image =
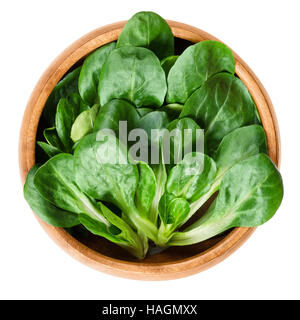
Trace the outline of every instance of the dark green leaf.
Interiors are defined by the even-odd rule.
[[[187,215],[189,211],[189,203],[183,198],[178,198],[171,194],[165,193],[162,197],[159,203],[159,213],[162,220],[165,225],[169,225],[168,224],[172,225],[172,229],[174,230]]]
[[[159,214],[162,221],[159,229],[158,238],[158,245],[165,246],[169,240],[171,236],[173,231],[185,220],[188,214],[190,209],[189,204],[186,199],[178,198],[171,194],[165,193],[160,200],[159,205]]]
[[[266,139],[264,131],[262,127],[258,125],[252,125],[236,129],[224,137],[217,150],[215,158],[217,169],[215,180],[209,191],[196,201],[191,204],[190,216],[194,214],[210,197],[214,193],[218,190],[223,177],[230,168],[237,163],[261,152],[266,152]]]
[[[59,149],[45,142],[39,141],[37,141],[37,143],[49,157],[50,158],[60,153],[62,153],[63,152]]]
[[[61,142],[59,138],[55,127],[50,127],[52,128],[46,128],[43,132],[43,134],[46,140],[51,146],[55,147],[60,150],[63,150],[64,148],[64,147]]]
[[[117,47],[130,46],[143,47],[147,48],[151,50],[161,59],[174,54],[174,37],[170,28],[166,21],[161,17],[157,14],[153,12],[138,12],[129,20],[127,22],[118,39]]]
[[[244,85],[241,80],[227,73],[219,73],[209,79],[196,91],[192,95],[187,101],[180,116],[181,117],[191,117],[199,124],[201,128],[205,129],[205,139],[207,146],[207,154],[213,155],[223,137],[235,129],[242,126],[253,123],[254,115],[254,105],[251,97],[247,89]]]
[[[71,136],[71,129],[73,124],[75,120],[81,112],[81,98],[76,92],[65,98],[60,99],[57,107],[55,124],[56,122],[56,130],[59,138],[64,147],[65,151],[70,153],[72,149],[73,143]],[[89,109],[86,111],[84,112],[89,112]]]
[[[109,222],[104,218],[95,205],[77,186],[74,179],[74,164],[73,155],[62,153],[53,157],[38,169],[34,177],[34,184],[39,193],[46,199],[56,206],[65,210],[77,213],[85,213],[93,217],[103,223],[109,226]]]
[[[167,182],[166,187],[167,192],[177,197],[181,197],[186,199],[190,202],[194,202],[207,192],[213,182],[216,175],[216,167],[215,162],[211,158],[206,155],[199,153],[192,152],[186,155],[182,161],[172,168],[169,174]]]
[[[174,56],[169,56],[165,58],[161,61],[161,65],[164,71],[165,71],[166,77],[168,76],[170,70],[173,66],[178,58],[178,56],[176,55],[172,55]]]
[[[115,133],[117,137],[119,133],[119,121],[127,121],[127,127],[128,131],[132,130],[138,126],[140,116],[136,108],[132,105],[126,101],[122,100],[115,99],[102,106],[95,120],[94,127],[94,132],[104,129],[112,129]]]
[[[80,222],[91,232],[97,235],[102,236],[124,248],[136,257],[140,259],[144,258],[145,254],[143,244],[141,240],[136,233],[132,230],[128,224],[116,215],[104,205],[100,202],[98,205],[101,212],[112,224],[111,226],[107,227],[97,220],[87,215],[83,214],[79,214]]]
[[[236,129],[230,133],[225,136],[219,146],[216,153],[215,159],[218,170],[218,175],[222,175],[236,163],[241,161],[249,157],[258,153],[267,153],[266,138],[264,130],[262,126],[258,125],[252,125]]]
[[[163,129],[166,129],[169,123],[169,118],[167,113],[163,111],[152,111],[141,117],[138,123],[138,127],[146,131],[149,141],[152,141],[154,144],[161,135],[162,137]],[[153,130],[156,129],[157,135],[155,134],[151,136],[151,130]]]
[[[136,164],[129,163],[128,158],[127,151],[112,134],[105,135],[105,132],[99,131],[99,132],[88,135],[81,139],[74,153],[75,158],[76,176],[76,181],[81,190],[93,198],[114,203],[122,209],[128,206],[134,207],[134,197],[138,182],[139,174]]]
[[[55,206],[50,202],[45,199],[37,190],[34,185],[34,176],[38,168],[36,164],[28,173],[24,187],[24,196],[31,208],[38,217],[47,223],[54,226],[59,227],[63,227],[68,228],[79,224],[78,215],[72,212],[66,211],[59,208]]]
[[[170,159],[165,159],[165,163],[169,163],[173,166],[183,159],[184,155],[190,152],[203,152],[204,148],[204,140],[203,131],[193,119],[189,118],[184,118],[180,119],[175,119],[169,124],[167,128],[169,132],[170,138],[170,147],[169,149]]]
[[[156,226],[147,219],[143,218],[142,214],[138,211],[135,205],[135,195],[139,180],[139,174],[137,166],[130,158],[127,150],[119,141],[115,136],[100,130],[99,132],[88,135],[81,139],[75,151],[76,183],[84,193],[98,200],[104,200],[116,204],[136,227],[137,229],[142,231],[150,238],[155,241],[157,232]]]
[[[54,88],[51,93],[45,105],[45,107],[43,111],[43,115],[45,119],[49,125],[54,126],[55,124],[55,117],[57,105],[60,99],[65,97],[72,93],[74,93],[78,92],[78,79],[81,68],[82,67],[78,67],[71,72],[66,75]]]
[[[184,232],[175,233],[170,242],[171,245],[186,245],[191,244],[205,240],[233,227],[253,227],[261,225],[270,219],[276,212],[282,200],[283,194],[283,188],[281,176],[277,169],[267,155],[263,154],[258,154],[236,164],[227,172],[222,181],[218,196],[215,202],[205,215],[192,225]]]
[[[163,103],[166,92],[166,81],[164,72],[157,57],[149,49],[134,47],[122,47],[111,52],[102,70],[99,83],[99,88],[100,104],[104,105],[108,102],[114,99],[123,99],[131,102],[138,107],[145,106],[160,107]]]
[[[112,50],[114,50],[116,45],[114,41],[101,47],[96,50],[89,55],[84,61],[80,74],[78,82],[78,86],[79,92],[82,98],[87,104],[92,105],[99,102],[98,93],[98,85],[101,71],[104,64]]]
[[[189,96],[198,88],[210,77],[215,74],[224,71],[234,74],[235,68],[235,64],[233,55],[230,49],[220,42],[207,40],[188,47],[178,58],[168,75],[168,82],[167,103],[185,103]]]
[[[149,108],[140,108],[136,110],[138,111],[138,112],[141,117],[142,117],[147,114],[154,111],[153,109]]]

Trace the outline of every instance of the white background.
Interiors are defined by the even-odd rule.
[[[0,64],[0,120],[0,136],[2,141],[0,163],[1,226],[0,231],[0,298],[5,299],[162,299],[258,299],[300,298],[300,253],[299,158],[300,72],[300,4],[297,0],[274,1],[260,0],[243,1],[157,0],[63,1],[11,1],[0,1],[0,31],[1,35]],[[97,272],[75,261],[54,244],[38,224],[23,198],[18,166],[18,136],[23,113],[30,94],[42,73],[56,56],[71,43],[86,33],[98,27],[114,22],[127,19],[139,10],[153,10],[165,18],[183,22],[207,31],[226,43],[248,63],[263,83],[273,102],[279,122],[282,141],[282,172],[285,188],[285,196],[281,207],[273,219],[258,229],[240,249],[222,263],[202,273],[184,279],[162,282],[145,282],[121,279]]]

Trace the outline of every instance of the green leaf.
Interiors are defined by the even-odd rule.
[[[156,144],[158,138],[159,139],[162,135],[164,129],[166,129],[169,123],[169,118],[168,114],[164,111],[152,111],[141,117],[138,123],[138,127],[146,131],[148,138],[149,142],[151,141]],[[151,135],[151,131],[153,130],[156,129],[157,135]]]
[[[97,220],[94,219],[89,216],[81,214],[79,215],[81,223],[91,232],[94,234],[106,237],[109,240],[117,244],[125,249],[131,253],[131,254],[140,259],[144,258],[146,251],[143,243],[144,239],[141,239],[131,228],[128,224],[110,210],[110,209],[100,202],[98,204],[100,209],[102,213],[113,225],[107,228]]]
[[[186,153],[193,152],[203,152],[204,148],[203,146],[204,142],[203,132],[196,122],[190,118],[183,118],[181,119],[176,119],[169,123],[167,128],[169,132],[170,136],[170,146],[169,150],[170,158],[168,162],[165,160],[166,163],[170,163],[171,167],[176,164],[183,159]]]
[[[177,198],[172,194],[165,192],[161,197],[158,204],[158,208],[159,216],[161,220],[164,225],[170,224],[174,223],[172,221],[174,220],[170,214],[169,216],[169,212],[168,207],[171,201]]]
[[[216,164],[218,169],[218,176],[222,175],[236,163],[241,161],[249,157],[258,153],[267,153],[267,145],[265,133],[263,127],[259,125],[251,125],[236,129],[230,133],[225,136],[222,140],[217,150],[215,157]]]
[[[88,134],[92,132],[94,128],[95,120],[97,116],[99,109],[99,105],[95,104],[93,107],[79,114],[75,120],[71,128],[70,137],[74,143],[78,141],[83,137]]]
[[[117,44],[117,48],[127,46],[131,46],[142,47],[147,48],[151,50],[161,59],[174,54],[174,37],[170,28],[166,21],[161,17],[157,14],[153,12],[138,12],[129,20],[128,20],[121,33],[118,39]]]
[[[160,200],[159,205],[159,214],[162,221],[159,229],[158,238],[158,246],[165,246],[169,240],[171,236],[173,231],[178,227],[187,216],[190,209],[189,204],[187,200],[183,198],[178,198],[171,194],[165,193]]]
[[[156,181],[156,188],[155,195],[152,202],[149,213],[151,217],[155,217],[155,221],[157,219],[159,212],[159,202],[161,198],[165,192],[165,186],[167,179],[167,173],[162,154],[162,146],[160,142],[159,147],[159,163],[157,164],[152,164],[151,167],[155,175]]]
[[[39,141],[37,141],[38,146],[46,153],[49,157],[50,158],[62,152],[61,150],[45,142]]]
[[[74,93],[65,98],[60,99],[57,107],[55,124],[56,122],[56,129],[58,136],[64,147],[64,150],[69,153],[72,151],[73,142],[71,138],[71,129],[73,124],[80,113],[82,105],[80,96],[76,93]],[[89,109],[86,111],[85,112],[89,111]]]
[[[64,147],[61,142],[59,138],[55,127],[50,127],[52,128],[46,128],[43,132],[43,136],[44,134],[45,139],[48,143],[50,145],[60,150],[63,150],[64,148]]]
[[[74,157],[69,154],[59,154],[48,161],[36,171],[34,178],[34,185],[40,194],[48,201],[61,208],[78,214],[80,222],[89,230],[94,233],[102,236],[120,245],[138,257],[142,257],[144,250],[142,244],[137,236],[129,226],[116,215],[103,205],[98,206],[95,201],[85,195],[79,188],[74,179]],[[117,228],[123,232],[120,233]]]
[[[172,104],[168,104],[163,106],[162,109],[163,110],[167,112],[169,111],[175,113],[173,114],[177,114],[177,115],[176,119],[177,118],[179,114],[180,114],[183,109],[183,105],[181,104],[176,103]]]
[[[207,154],[213,155],[223,137],[235,129],[253,122],[254,114],[254,105],[251,97],[247,89],[244,85],[241,80],[227,73],[219,73],[209,79],[196,91],[190,97],[185,104],[180,117],[191,117],[199,124],[201,128],[205,129],[205,139],[207,147]]]
[[[156,188],[156,178],[154,172],[149,165],[140,161],[138,165],[139,173],[139,181],[138,186],[136,192],[136,196],[135,200],[136,204],[138,210],[152,221],[156,224],[156,215],[153,217],[148,215],[152,203],[155,196]]]
[[[79,224],[78,215],[72,212],[67,211],[59,208],[55,206],[50,202],[48,201],[39,193],[34,185],[34,177],[38,167],[36,164],[28,173],[24,187],[24,196],[29,205],[34,212],[41,219],[47,223],[54,226],[68,228]]]
[[[76,176],[76,182],[83,192],[96,199],[114,203],[122,209],[127,206],[134,206],[134,197],[138,183],[139,173],[136,165],[129,162],[128,158],[127,151],[113,135],[102,133],[100,130],[99,133],[93,133],[82,138],[77,146],[74,154],[75,158]]]
[[[160,216],[162,220],[165,225],[172,225],[172,230],[175,230],[176,228],[180,223],[187,215],[189,211],[189,203],[183,198],[176,197],[173,195],[166,193],[162,196],[162,197],[159,204],[159,210]]]
[[[78,82],[78,86],[79,92],[82,98],[87,104],[91,105],[95,104],[99,104],[98,91],[98,85],[101,71],[103,66],[112,50],[114,50],[116,45],[114,41],[105,45],[99,48],[90,54],[88,56],[84,61],[80,74]]]
[[[178,58],[168,75],[168,82],[167,103],[185,103],[189,96],[205,82],[208,78],[217,73],[224,71],[234,74],[235,68],[235,64],[233,55],[230,49],[220,42],[207,40],[188,47]]]
[[[110,241],[119,244],[127,244],[126,240],[124,240],[113,233],[109,232],[109,230],[106,225],[95,219],[94,219],[87,215],[83,213],[82,212],[79,216],[80,223],[88,230],[92,233],[96,235],[104,237]]]
[[[55,156],[49,160],[36,171],[34,178],[34,184],[39,193],[46,199],[58,207],[62,209],[76,213],[85,213],[93,217],[108,226],[111,225],[101,214],[91,199],[86,196],[78,187],[75,182],[74,175],[74,159],[72,155],[63,153]]]
[[[270,219],[275,213],[280,205],[283,195],[283,188],[281,176],[277,169],[267,155],[263,154],[258,154],[236,164],[227,172],[222,181],[218,196],[215,202],[205,215],[184,231],[175,233],[170,241],[170,245],[186,245],[196,243],[210,238],[224,231],[233,227],[253,227],[261,225]]]
[[[170,70],[173,66],[178,58],[178,56],[176,55],[172,55],[174,56],[169,56],[165,58],[161,61],[161,65],[164,71],[165,71],[166,77],[168,76]]]
[[[144,140],[140,139],[141,144],[138,146],[141,148],[150,148],[151,142],[157,143],[160,136],[161,130],[166,128],[169,123],[169,118],[167,113],[162,111],[154,111],[151,109],[145,111],[143,107],[145,115],[140,117],[139,110],[141,109],[137,109],[129,103],[123,100],[115,99],[103,106],[100,110],[95,121],[94,128],[94,132],[105,129],[113,130],[116,136],[120,138],[123,143],[131,136],[127,137],[126,133],[130,133],[132,129],[142,129],[146,132],[148,139],[145,144],[143,144]],[[120,121],[126,121],[127,131],[120,132],[119,127]],[[158,129],[158,135],[151,138],[151,129]],[[132,136],[132,140],[128,140],[128,145],[131,146],[136,142]],[[137,150],[130,150],[134,159],[135,157],[134,152]],[[140,160],[147,161],[149,160],[142,157],[141,159],[136,158]]]
[[[190,215],[192,215],[218,190],[223,177],[229,169],[237,163],[259,153],[266,152],[266,139],[264,129],[258,125],[252,125],[236,129],[224,137],[216,152],[215,160],[217,167],[217,172],[214,183],[211,186],[209,191],[196,201],[191,204],[191,208]]]
[[[154,111],[153,109],[149,108],[140,108],[136,110],[138,111],[138,112],[141,117],[142,117],[149,113]]]
[[[166,92],[166,81],[164,72],[157,57],[149,49],[134,47],[122,47],[113,51],[112,51],[105,64],[102,70],[99,83],[98,93],[100,97],[100,104],[104,105],[108,102],[114,99],[123,99],[133,103],[137,107],[147,106],[160,107],[163,103]]]
[[[43,116],[47,122],[51,126],[55,126],[55,117],[57,105],[60,99],[65,97],[72,93],[78,93],[78,79],[81,68],[80,66],[67,74],[54,88],[49,96],[44,108],[43,112]]]
[[[104,129],[110,129],[114,131],[117,137],[119,133],[119,121],[127,121],[127,127],[128,131],[129,131],[137,127],[139,122],[140,116],[136,108],[132,105],[126,101],[122,100],[115,99],[102,106],[95,120],[94,127],[94,132]]]
[[[76,148],[74,155],[75,159],[76,177],[76,183],[84,193],[95,199],[110,202],[118,206],[134,225],[137,229],[142,231],[150,238],[155,241],[157,232],[156,226],[143,216],[137,209],[135,205],[135,195],[139,180],[139,174],[137,166],[129,156],[126,148],[111,134],[100,131],[97,133],[93,133],[81,139]]]
[[[215,162],[211,158],[206,155],[199,153],[194,152],[186,155],[185,156],[182,161],[172,168],[168,176],[166,187],[167,192],[177,197],[181,197],[186,199],[190,202],[193,202],[197,200],[208,191],[209,191],[210,187],[213,182],[216,175],[216,167]]]

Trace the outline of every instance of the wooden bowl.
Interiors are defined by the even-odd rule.
[[[148,257],[141,261],[135,260],[127,255],[122,249],[99,237],[73,232],[72,235],[64,229],[51,226],[37,218],[39,222],[51,238],[63,249],[72,256],[87,265],[100,271],[126,278],[145,280],[163,280],[179,278],[199,272],[213,266],[227,257],[244,243],[253,232],[255,228],[235,228],[223,234],[198,244],[184,247],[173,247],[163,252]],[[35,163],[35,154],[36,136],[40,117],[46,101],[53,88],[69,69],[98,47],[117,39],[126,21],[124,21],[99,28],[85,35],[70,46],[57,57],[42,76],[33,91],[25,111],[20,134],[19,153],[19,159],[22,182],[24,183],[28,172]],[[269,155],[275,164],[279,167],[280,155],[280,137],[275,113],[268,95],[260,82],[251,70],[241,59],[238,55],[234,54],[236,62],[236,73],[248,88],[257,106],[267,137]],[[217,40],[216,38],[203,31],[188,25],[172,21],[168,21],[174,34],[183,44],[188,41],[195,43],[204,40]]]

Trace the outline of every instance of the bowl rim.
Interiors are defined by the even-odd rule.
[[[125,278],[140,280],[164,280],[180,278],[194,274],[207,269],[222,261],[241,246],[252,234],[255,228],[235,228],[219,242],[205,251],[187,258],[170,262],[146,263],[142,261],[129,261],[108,257],[86,246],[74,238],[62,228],[56,228],[44,222],[35,215],[41,225],[47,233],[60,247],[74,258],[95,269],[103,272]],[[28,172],[35,162],[35,152],[36,134],[39,121],[46,100],[56,84],[74,64],[89,53],[101,46],[117,39],[126,22],[126,20],[95,29],[82,37],[69,46],[54,60],[43,74],[36,85],[30,97],[25,110],[20,131],[19,146],[19,163],[21,179],[24,185]],[[266,134],[268,145],[268,154],[277,167],[279,167],[281,153],[279,128],[272,102],[262,84],[245,62],[233,51],[236,63],[236,73],[247,87],[258,109]],[[175,37],[181,38],[195,43],[204,40],[219,40],[208,33],[192,26],[171,20],[167,20]]]

